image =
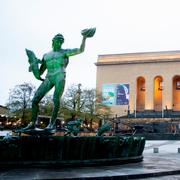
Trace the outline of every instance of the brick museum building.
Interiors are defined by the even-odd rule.
[[[97,69],[97,79],[96,86],[98,91],[102,93],[102,103],[108,105],[111,109],[113,114],[120,116],[127,114],[127,112],[133,113],[134,112],[142,112],[150,110],[151,111],[164,113],[164,111],[169,110],[172,112],[180,112],[180,51],[166,51],[164,52],[149,52],[137,53],[117,54],[113,54],[99,55],[96,63]]]

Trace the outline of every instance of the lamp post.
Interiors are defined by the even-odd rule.
[[[163,102],[164,94],[163,96],[164,92],[163,89],[164,91],[164,81],[161,82],[162,96],[162,118],[164,118],[164,100]]]
[[[81,84],[78,84],[77,97],[77,111],[79,115],[80,111],[80,97],[82,92],[80,86],[81,88]]]
[[[135,92],[135,96],[134,109],[134,115],[136,119],[136,107],[137,109],[136,105],[137,101],[137,96]]]

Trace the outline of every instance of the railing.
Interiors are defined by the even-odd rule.
[[[126,116],[122,116],[122,117],[135,118],[135,117],[138,118],[162,118],[162,111],[146,110],[145,111],[141,111],[141,112],[136,111],[136,114],[135,112],[133,113],[127,114]],[[172,109],[170,110],[164,109],[163,112],[163,117],[166,118],[176,118],[180,117],[180,111],[173,111]]]

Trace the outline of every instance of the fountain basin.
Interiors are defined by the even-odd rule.
[[[16,136],[6,140],[0,140],[0,166],[38,166],[42,167],[43,166],[78,166],[97,165],[101,165],[122,164],[127,163],[138,162],[143,160],[142,154],[144,149],[145,143],[145,137],[127,136],[88,136],[81,137],[61,136]]]

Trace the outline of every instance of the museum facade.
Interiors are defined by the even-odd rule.
[[[102,95],[102,103],[110,107],[113,114],[120,116],[127,114],[127,112],[142,112],[148,110],[158,111],[156,112],[163,111],[169,109],[173,111],[180,111],[180,51],[167,51],[163,52],[148,52],[138,53],[116,54],[99,55],[96,63],[97,69],[97,78],[96,85],[97,89]]]

